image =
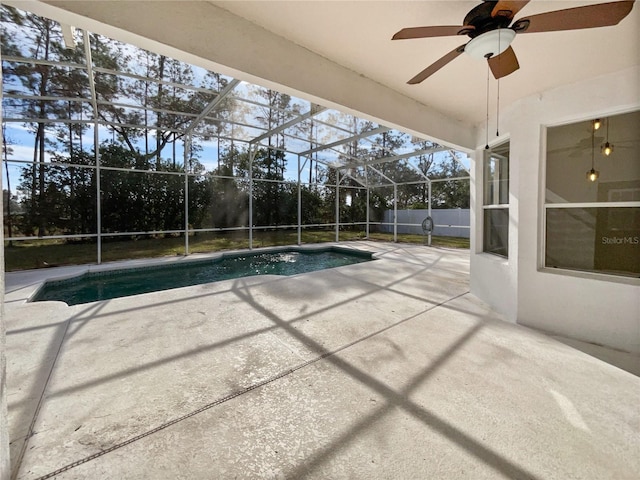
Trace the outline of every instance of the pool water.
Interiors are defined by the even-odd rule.
[[[307,251],[291,250],[264,253],[228,254],[218,259],[186,262],[178,264],[86,273],[79,276],[62,280],[48,280],[30,301],[60,301],[73,305],[175,288],[256,275],[292,275],[358,263],[372,260],[371,253],[339,249],[331,247],[317,251]]]

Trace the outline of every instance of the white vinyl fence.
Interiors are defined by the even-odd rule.
[[[470,238],[470,209],[432,209],[431,214],[434,226],[432,235],[441,236],[461,237]],[[397,234],[423,234],[422,225],[423,220],[428,216],[428,210],[424,209],[418,209],[410,210],[397,210]],[[394,227],[393,210],[385,210],[382,223],[378,225],[381,232],[394,232]]]

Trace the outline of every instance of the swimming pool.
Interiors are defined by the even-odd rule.
[[[33,302],[54,300],[73,305],[163,290],[255,275],[282,275],[286,276],[359,263],[372,260],[371,253],[331,246],[313,250],[294,248],[271,251],[226,253],[216,259],[200,260],[191,260],[179,263],[96,272],[89,272],[70,278],[58,280],[47,280],[29,301]]]

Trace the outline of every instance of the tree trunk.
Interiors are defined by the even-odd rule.
[[[145,85],[144,106],[145,106],[144,113],[144,122],[145,130],[144,128],[145,146],[145,158],[148,158],[149,150],[149,140],[148,135],[149,137],[148,122],[148,110],[147,108],[148,104],[149,88],[148,83],[149,82],[145,81]],[[149,75],[148,66],[147,67],[147,75]]]
[[[75,186],[74,171],[74,167],[69,167],[69,186],[70,190],[69,195],[69,217],[70,219],[68,227],[71,233],[75,233],[76,225],[76,215],[74,209]],[[69,157],[71,161],[70,163],[76,163],[76,159],[74,158],[73,143],[73,131],[72,124],[68,123],[69,147]],[[71,102],[68,102],[68,118],[72,119],[72,106]]]
[[[38,225],[38,237],[44,236],[45,232],[45,217],[43,209],[45,202],[45,173],[46,171],[44,161],[45,151],[44,124],[39,124],[38,128],[39,144],[39,149],[38,153],[39,157],[39,192]]]
[[[45,197],[45,140],[45,124],[39,122],[36,135],[37,139],[39,170],[39,201],[37,217],[38,236],[44,236],[45,232],[45,218],[43,210]],[[49,73],[48,67],[43,66],[40,71],[41,75],[40,87],[39,92],[42,97],[47,96]],[[50,35],[50,28],[46,28],[45,39],[45,46],[44,59],[49,60]],[[46,111],[44,101],[39,101],[39,118],[46,118]]]
[[[9,239],[12,235],[12,228],[11,205],[11,193],[10,178],[8,165],[6,138],[3,133],[3,148],[5,155],[5,166],[7,181],[7,190],[8,192],[6,206],[7,204],[7,219],[6,221],[8,232]],[[8,246],[10,247],[14,246],[12,240],[9,240]]]
[[[178,140],[178,134],[174,132],[173,137],[173,167],[175,170],[176,166],[176,143]],[[185,168],[187,168],[187,166],[185,163]]]
[[[160,128],[161,124],[162,114],[159,110],[157,116],[156,143],[156,171],[160,168],[161,163],[162,137],[163,134]],[[158,79],[162,81],[164,77],[165,58],[162,54],[159,58],[158,71]],[[157,108],[162,109],[163,83],[158,83],[158,97]]]

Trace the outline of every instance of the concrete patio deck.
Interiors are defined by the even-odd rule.
[[[468,292],[469,252],[398,244],[355,242],[342,245],[376,252],[379,260],[291,277],[250,277],[69,307],[58,302],[23,303],[43,275],[68,274],[79,267],[6,275],[8,394],[12,463],[16,478],[100,479],[104,478],[373,479],[481,478],[554,479],[583,478],[637,479],[640,474],[640,378],[532,330],[506,322]]]

